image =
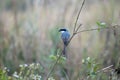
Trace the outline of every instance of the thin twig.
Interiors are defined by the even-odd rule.
[[[92,29],[82,30],[78,32],[76,32],[76,34],[82,32],[92,31],[96,30],[107,29],[111,29],[116,28],[120,27],[118,24],[117,26],[119,27],[116,27],[114,24],[114,26],[102,28],[96,28]]]
[[[78,13],[75,23],[73,31],[73,34],[76,30],[78,19],[82,10],[83,6],[85,2],[85,0],[83,0],[82,5]]]
[[[71,37],[69,40],[68,44],[67,45],[69,44],[73,37],[74,37],[81,26],[82,24],[79,25],[77,29],[76,30],[78,19],[79,17],[83,7],[85,2],[85,0],[83,0],[82,4],[79,10],[75,23],[72,36]]]
[[[73,34],[69,40],[68,44],[67,45],[71,42],[72,38],[77,34],[75,33],[73,33]]]
[[[97,71],[97,73],[98,73],[105,70],[109,69],[114,66],[112,65],[109,66]]]
[[[109,66],[97,71],[96,73],[98,73],[105,70],[109,69],[114,66],[112,65]],[[87,80],[91,77],[90,76],[87,76],[87,78],[83,80]]]
[[[79,28],[83,25],[81,24],[80,23],[75,32],[78,32]]]
[[[48,79],[50,75],[53,71],[57,63],[62,55],[62,51],[56,61],[52,67],[45,80],[47,80]]]

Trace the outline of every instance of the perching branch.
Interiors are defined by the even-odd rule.
[[[82,4],[79,10],[75,23],[72,36],[71,37],[69,40],[68,44],[67,45],[69,44],[72,39],[76,34],[79,29],[82,25],[83,24],[79,24],[78,28],[77,25],[77,23],[80,15],[85,2],[85,0],[83,0]]]

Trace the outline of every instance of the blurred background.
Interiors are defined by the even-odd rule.
[[[67,28],[70,32],[72,35],[73,28],[77,15],[82,3],[82,0],[0,0],[0,67],[7,67],[11,70],[10,74],[12,74],[17,69],[20,64],[27,64],[39,62],[42,66],[43,65],[46,71],[45,70],[46,74],[48,69],[49,71],[49,66],[51,65],[51,61],[49,57],[52,54],[56,54],[57,50],[58,49],[62,49],[63,44],[60,38],[60,33],[59,35],[58,30],[61,28]],[[94,31],[88,31],[79,33],[73,38],[68,47],[67,52],[70,58],[69,59],[69,64],[67,65],[71,71],[71,79],[75,80],[74,79],[74,78],[78,72],[78,71],[82,69],[81,67],[82,59],[89,57],[96,58],[97,62],[101,64],[101,68],[110,65],[115,65],[119,62],[120,52],[120,32],[119,34],[120,28],[118,27],[114,28],[116,29],[103,29],[99,31],[98,30]],[[120,0],[85,0],[85,3],[82,10],[80,17],[79,17],[77,25],[82,24],[80,31],[89,29],[98,28],[98,26],[95,22],[103,22],[105,23],[107,27],[109,27],[113,25],[119,25],[120,23]],[[56,74],[59,76],[60,72],[55,70]]]

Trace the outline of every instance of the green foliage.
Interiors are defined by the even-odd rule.
[[[12,76],[8,76],[7,74],[9,70],[5,67],[4,69],[0,69],[0,80],[42,80],[41,73],[42,75],[42,71],[43,69],[39,63],[34,63],[30,64],[29,65],[27,64],[19,65],[20,71],[15,71]]]
[[[42,66],[38,63],[34,63],[30,64],[29,65],[27,64],[19,65],[19,71],[15,71],[12,76],[8,76],[7,74],[9,71],[10,70],[5,67],[4,69],[0,69],[0,80],[41,80],[45,79],[41,76],[44,76],[45,71],[44,70]],[[83,66],[82,70],[83,69],[85,68],[85,69],[84,73],[85,71],[87,75],[86,74],[87,80],[94,80],[98,79],[96,80],[102,80],[100,79],[105,80],[109,79],[105,77],[109,77],[106,75],[103,75],[105,74],[101,72],[97,72],[101,69],[99,69],[100,65],[97,63],[95,59],[88,57],[82,60]],[[58,62],[59,64],[63,64],[65,62],[66,58],[62,57],[61,57]],[[50,55],[50,58],[54,61],[60,56],[58,55],[59,56]],[[113,74],[111,78],[113,80],[117,80],[117,76],[116,75],[112,73]],[[52,77],[54,76],[52,76],[47,79],[49,80],[56,80]],[[83,74],[82,75],[83,77]]]
[[[59,60],[58,59],[58,63],[62,64],[65,63],[66,59],[65,57],[61,56]],[[51,60],[56,61],[60,55],[51,55],[49,56]]]
[[[47,79],[49,80],[56,80],[52,77],[51,77],[49,78]]]
[[[39,80],[43,79],[42,78],[40,74],[42,70],[40,69],[43,69],[39,63],[34,63],[30,64],[29,65],[27,64],[19,65],[20,69],[20,71],[18,72],[15,71],[13,74],[13,79],[16,80],[31,80],[29,79],[37,80],[35,79]]]
[[[57,55],[54,55],[52,54],[49,57],[52,61],[56,61],[59,58],[58,63],[60,63],[60,64],[64,64],[66,60],[66,58],[64,56],[60,56],[61,53],[60,52],[61,52],[60,49],[57,50]],[[58,53],[59,53],[59,54]],[[60,58],[59,57],[60,57]]]
[[[88,57],[87,58],[82,60],[82,62],[84,65],[85,68],[86,66],[88,76],[92,78],[93,79],[96,77],[98,69],[99,69],[99,65],[96,61],[95,59]]]
[[[97,22],[95,23],[99,26],[97,27],[105,28],[106,27],[106,23],[104,22]]]
[[[9,70],[5,67],[4,69],[0,69],[0,80],[11,80],[11,77],[8,76],[7,73]]]
[[[104,22],[98,22],[100,21],[96,22],[97,26],[99,27],[98,31],[100,31],[100,28],[106,28],[106,23]]]
[[[44,73],[43,68],[39,63],[33,63],[31,64],[27,65],[29,64],[25,64],[19,65],[19,69],[21,69],[19,71],[15,71],[12,75],[13,76],[8,76],[8,72],[11,70],[7,69],[7,67],[3,68],[5,69],[0,69],[0,80],[43,80],[42,74]],[[52,77],[49,77],[48,80],[56,80]]]

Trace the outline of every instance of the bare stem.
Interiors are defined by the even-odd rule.
[[[80,23],[75,32],[78,32],[79,28],[83,25],[81,24]]]
[[[82,10],[83,6],[85,2],[85,0],[83,0],[82,5],[78,13],[75,23],[73,31],[73,34],[76,30],[78,19]]]
[[[96,28],[92,29],[82,30],[78,32],[76,32],[76,34],[82,32],[92,31],[96,30],[109,29],[118,28],[119,27],[120,29],[120,25],[114,25],[114,26],[102,28]]]
[[[45,79],[46,80],[48,79],[50,75],[53,71],[55,67],[57,64],[57,63],[62,55],[62,51],[56,61],[52,67],[50,71]]]
[[[82,25],[81,23],[78,27],[77,26],[78,19],[79,17],[81,12],[85,2],[85,0],[83,0],[82,5],[79,10],[75,23],[72,36],[71,37],[69,40],[68,44],[67,45],[69,44],[72,39],[77,33],[77,32]],[[77,30],[76,28],[77,27]]]
[[[97,73],[103,71],[111,68],[112,67],[114,66],[112,65],[109,66],[104,68],[98,71],[97,72]]]

